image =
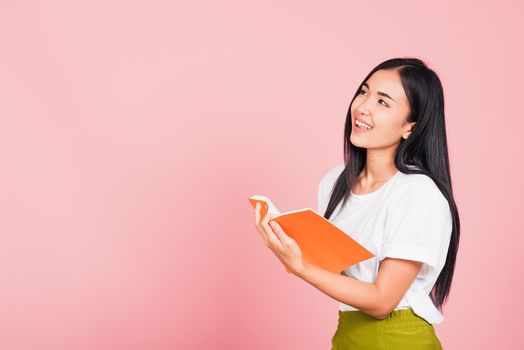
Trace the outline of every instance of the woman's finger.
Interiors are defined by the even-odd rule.
[[[263,225],[264,221],[267,221],[270,214],[266,214],[266,216],[265,217],[261,219],[261,208],[262,206],[258,201],[256,205],[255,216],[255,225],[265,244],[269,247],[271,246],[271,238],[270,238],[266,227]]]
[[[258,202],[256,203],[255,212],[255,226],[257,226],[259,222],[260,218],[260,202]]]
[[[290,238],[291,237],[287,236],[280,226],[279,224],[274,221],[272,221],[269,225],[272,229],[275,234],[280,241],[284,244],[288,242]]]
[[[260,210],[261,206],[259,202],[256,203],[255,214],[255,224],[256,228],[263,240],[267,247],[269,244],[269,239],[267,234],[264,229],[261,225],[260,216]]]
[[[261,204],[257,201],[255,208],[255,225],[265,244],[272,250],[277,249],[282,250],[282,245],[270,226],[268,225],[268,221],[275,217],[276,214],[267,213],[261,220]]]
[[[269,225],[268,221],[277,215],[273,214],[269,214],[261,221],[261,225],[265,232],[270,245],[272,246],[272,249],[276,249],[280,252],[282,252],[282,244],[278,238],[275,234],[273,230]]]

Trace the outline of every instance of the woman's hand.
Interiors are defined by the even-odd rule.
[[[260,218],[260,211],[261,205],[257,201],[255,212],[255,225],[266,245],[277,257],[280,261],[290,269],[293,274],[297,275],[304,269],[301,250],[295,240],[288,236],[278,224],[274,221],[269,224],[269,220],[270,220],[277,215],[271,214],[267,214],[264,218]]]

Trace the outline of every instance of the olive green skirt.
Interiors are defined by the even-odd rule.
[[[345,311],[339,310],[339,317],[337,329],[331,340],[332,347],[331,350],[408,350],[442,350],[441,344],[435,333],[433,325],[414,313],[412,308],[395,310],[383,319],[377,319],[361,311]]]

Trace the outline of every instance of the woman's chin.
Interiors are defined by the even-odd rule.
[[[358,137],[354,137],[352,133],[350,140],[351,144],[352,144],[357,147],[364,148],[368,148],[367,143],[362,140],[357,136]]]

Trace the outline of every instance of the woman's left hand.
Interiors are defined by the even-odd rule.
[[[271,214],[267,214],[262,220],[260,217],[260,211],[261,205],[257,202],[255,213],[255,225],[266,245],[277,257],[281,262],[285,265],[296,275],[302,271],[304,267],[303,263],[301,250],[295,240],[286,234],[279,224],[273,221],[269,225],[269,220],[270,220],[277,215]]]

